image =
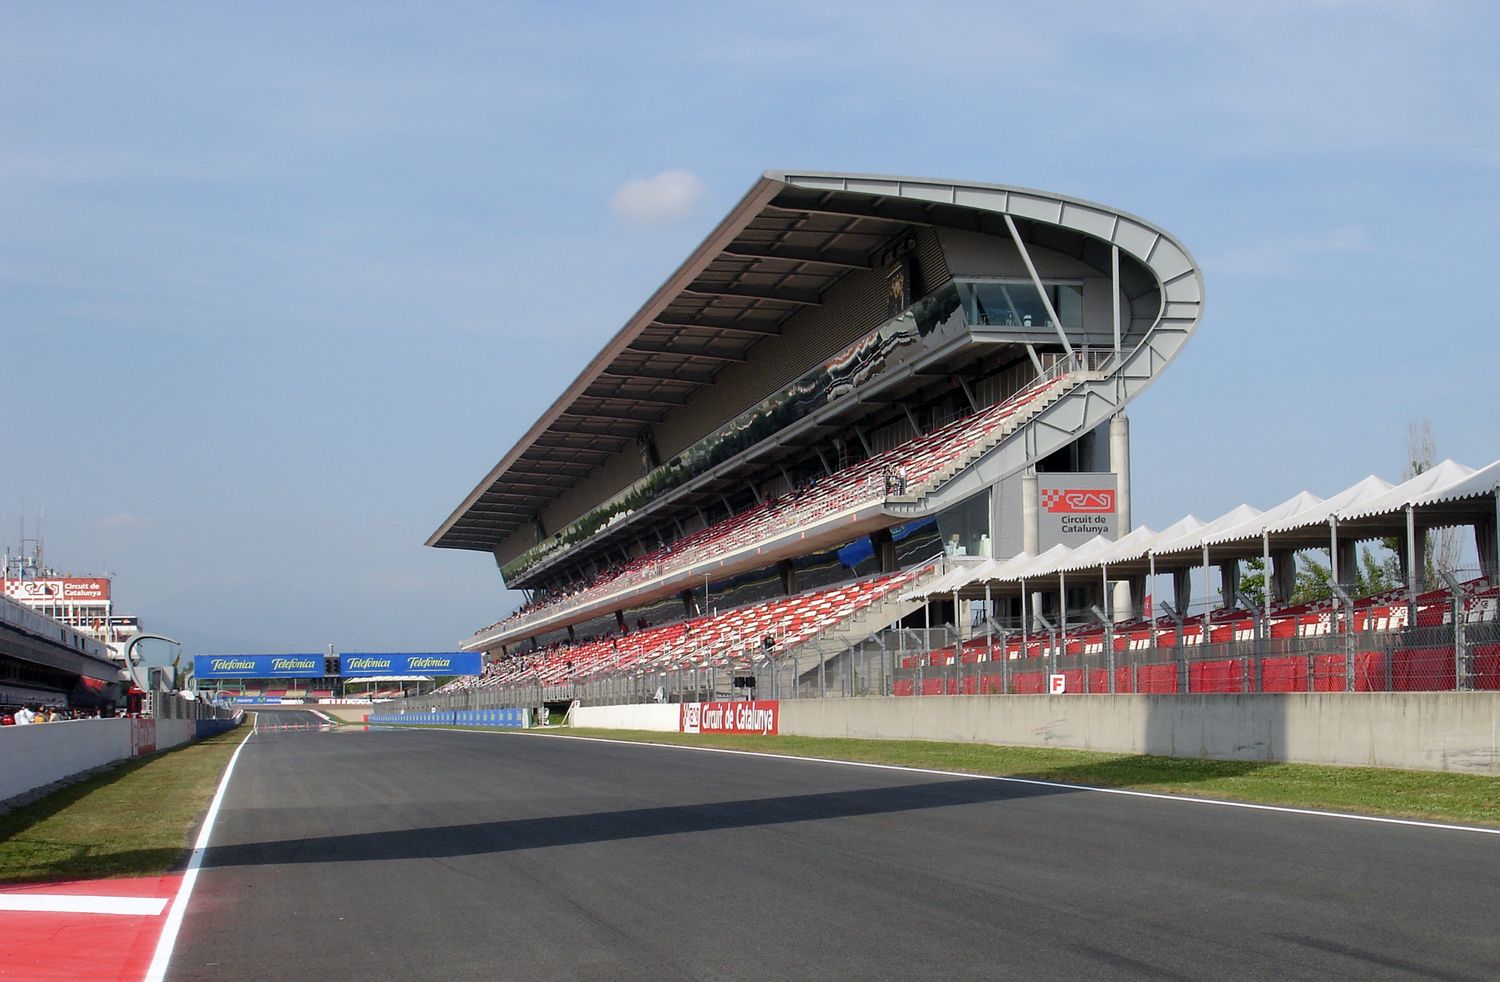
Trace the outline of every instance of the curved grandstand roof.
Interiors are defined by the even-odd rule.
[[[766,172],[688,258],[610,340],[557,399],[427,540],[431,547],[489,550],[532,519],[540,510],[717,377],[726,366],[745,360],[754,344],[781,332],[784,322],[801,308],[820,304],[824,292],[852,270],[872,270],[917,227],[937,225],[1006,235],[1007,217],[1024,228],[1030,241],[1077,253],[1077,233],[1115,246],[1151,267],[1156,282],[1138,284],[1131,294],[1162,286],[1166,302],[1201,303],[1201,288],[1191,256],[1162,230],[1118,210],[1055,194],[999,185],[909,178],[802,172]]]

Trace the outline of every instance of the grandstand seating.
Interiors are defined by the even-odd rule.
[[[745,665],[764,657],[763,639],[770,634],[778,652],[803,644],[910,583],[925,570],[916,569],[869,578],[792,597],[781,598],[720,613],[572,645],[555,645],[537,652],[520,654],[488,664],[483,675],[454,680],[436,691],[441,692],[516,683],[560,684],[606,673],[654,672],[712,666],[727,668]]]
[[[1452,639],[1441,629],[1453,625],[1452,595],[1444,589],[1418,595],[1416,622],[1409,626],[1405,592],[1397,589],[1357,600],[1350,623],[1355,639],[1354,691],[1437,691],[1454,689],[1457,669]],[[1030,635],[1024,649],[1020,633],[972,638],[961,645],[904,658],[900,667],[920,673],[922,679],[896,679],[895,695],[1004,692],[1004,675],[990,665],[1008,659],[1010,693],[1046,692],[1046,677],[1054,671],[1050,639]],[[1326,639],[1326,643],[1293,655],[1271,654],[1259,660],[1259,692],[1344,691],[1348,683],[1343,639],[1349,614],[1331,600],[1280,607],[1270,613],[1270,639]],[[1241,609],[1220,609],[1184,621],[1180,632],[1186,665],[1186,692],[1229,693],[1256,691],[1255,662],[1250,651],[1230,651],[1230,643],[1254,641],[1254,620]],[[1167,618],[1154,621],[1138,620],[1114,626],[1114,649],[1129,663],[1129,652],[1176,648],[1179,628]],[[1115,692],[1162,693],[1181,690],[1178,661],[1124,664],[1116,667]],[[1495,624],[1500,591],[1478,578],[1463,585],[1462,614],[1465,624]],[[1065,644],[1058,638],[1058,661],[1105,654],[1103,626],[1096,623],[1070,628]],[[1476,689],[1500,689],[1500,643],[1482,643],[1473,647],[1470,684]],[[1067,666],[1054,669],[1064,676],[1067,693],[1107,692],[1109,679],[1106,668]],[[1412,626],[1430,643],[1411,643],[1385,651],[1370,650],[1371,632],[1394,634]]]
[[[790,530],[809,526],[888,496],[887,476],[897,472],[905,473],[905,497],[914,498],[947,480],[958,470],[1014,432],[1028,417],[1063,394],[1069,375],[1046,378],[1003,401],[941,427],[888,451],[881,452],[780,498],[771,499],[618,566],[585,587],[544,606],[520,612],[475,633],[475,638],[490,635],[497,630],[548,619],[563,611],[606,597],[617,591],[685,570],[698,563],[747,549]]]

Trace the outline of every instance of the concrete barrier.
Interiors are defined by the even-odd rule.
[[[1500,775],[1500,692],[1171,695],[1008,696],[791,700],[781,702],[780,732],[784,735],[923,740],[1051,747],[1229,760],[1277,761],[1437,770]]]
[[[652,704],[601,706],[589,707],[581,706],[574,710],[572,725],[580,727],[678,732],[680,725],[680,707],[676,704]]]
[[[95,768],[129,758],[137,752],[148,753],[182,745],[195,738],[195,721],[174,719],[154,720],[118,719],[77,720],[0,728],[0,802]]]

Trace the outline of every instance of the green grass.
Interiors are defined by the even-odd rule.
[[[1365,814],[1500,826],[1500,778],[1442,772],[1190,759],[1041,748],[916,741],[811,738],[794,736],[694,735],[655,732],[576,729],[569,731],[548,731],[548,735],[602,737],[619,740],[749,750],[790,755],[1046,780],[1072,784],[1172,793],[1211,798]]]
[[[191,832],[205,811],[233,751],[245,737],[245,726],[145,758],[131,760],[0,816],[0,883],[159,875],[177,866],[189,852]]]

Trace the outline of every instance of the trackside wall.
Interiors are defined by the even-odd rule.
[[[784,735],[924,740],[1065,748],[1229,760],[1272,761],[1404,768],[1500,775],[1500,692],[1467,693],[1413,692],[1207,695],[1093,695],[1085,697],[1034,695],[924,698],[802,699],[782,701],[780,731]]]
[[[0,728],[0,802],[83,772],[134,756],[171,748],[191,741],[195,735],[195,721],[174,719],[146,720],[120,718],[69,721]]]
[[[573,726],[585,727],[676,732],[680,729],[681,719],[680,705],[675,704],[627,705],[587,707],[581,706],[573,710]]]

